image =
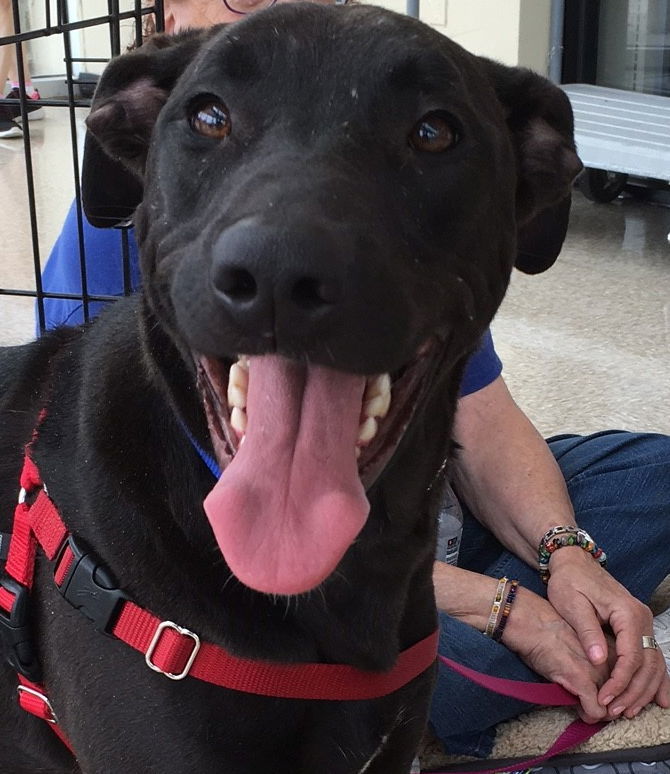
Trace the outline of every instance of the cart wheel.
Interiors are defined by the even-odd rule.
[[[628,178],[627,174],[591,168],[586,168],[577,180],[577,187],[584,195],[588,199],[595,202],[606,203],[613,201],[623,190],[627,182]]]

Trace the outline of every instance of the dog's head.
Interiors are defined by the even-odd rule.
[[[568,222],[564,204],[580,165],[574,151],[570,105],[560,90],[531,72],[508,68],[474,56],[417,21],[373,7],[326,7],[305,4],[276,6],[226,28],[157,41],[111,63],[100,83],[87,126],[103,149],[145,191],[135,219],[141,249],[144,290],[153,314],[169,332],[197,376],[216,455],[225,473],[204,504],[224,555],[233,572],[249,586],[274,593],[295,593],[318,585],[335,567],[366,521],[368,506],[364,491],[382,470],[432,389],[455,394],[459,362],[473,349],[501,302],[523,233],[559,207],[558,231]],[[539,251],[541,259],[551,263],[558,249]]]

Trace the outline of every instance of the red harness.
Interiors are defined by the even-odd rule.
[[[5,569],[8,576],[0,579],[0,636],[4,640],[10,663],[19,676],[18,699],[23,709],[47,721],[65,744],[72,749],[59,725],[42,681],[41,672],[33,647],[28,615],[29,595],[34,579],[36,549],[39,545],[49,560],[54,561],[54,582],[64,598],[94,623],[96,629],[120,639],[143,655],[147,666],[173,680],[180,680],[189,676],[220,686],[248,693],[289,699],[336,700],[374,699],[393,693],[432,666],[436,660],[438,637],[437,631],[400,653],[394,667],[389,672],[368,672],[347,665],[310,663],[297,664],[264,662],[237,657],[219,646],[201,641],[197,634],[170,621],[164,621],[135,604],[116,584],[107,569],[81,541],[70,534],[42,483],[39,472],[26,451],[21,479],[21,487]]]

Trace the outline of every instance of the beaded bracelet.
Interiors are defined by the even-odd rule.
[[[543,582],[547,583],[550,577],[549,562],[554,551],[565,546],[577,546],[593,556],[604,569],[606,567],[607,559],[605,552],[600,548],[586,531],[574,526],[556,526],[551,529],[542,537],[538,549],[538,565],[540,576]]]
[[[519,584],[519,580],[512,580],[507,594],[501,616],[497,623],[495,628],[490,637],[496,642],[500,642],[513,604],[516,597]]]
[[[485,635],[491,637],[496,626],[498,618],[503,602],[504,591],[508,580],[504,575],[503,577],[499,578],[497,587],[488,622],[485,631]]]

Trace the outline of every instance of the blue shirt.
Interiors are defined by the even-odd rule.
[[[124,295],[122,262],[119,258],[122,253],[121,243],[122,235],[118,229],[97,229],[83,217],[83,226],[86,261],[88,293],[95,295]],[[61,233],[56,241],[43,271],[42,280],[44,291],[57,293],[81,294],[82,288],[79,261],[79,242],[77,230],[76,210],[74,201],[67,215]],[[502,364],[494,348],[491,334],[488,330],[483,337],[479,347],[469,360],[460,389],[461,397],[477,391],[494,381],[502,372]],[[61,325],[74,325],[84,322],[83,305],[80,300],[60,299],[44,299],[46,329],[52,329]],[[136,291],[140,284],[138,249],[132,228],[128,233],[131,288]],[[93,317],[98,314],[105,302],[90,302],[88,316]]]
[[[118,229],[95,229],[83,216],[83,230],[88,293],[95,295],[124,295],[122,256],[122,232]],[[73,202],[68,212],[62,229],[52,249],[42,274],[43,291],[47,292],[80,295],[82,291],[81,275],[79,258],[80,254],[75,202]],[[83,305],[79,299],[55,299],[45,298],[44,303],[46,329],[52,329],[62,325],[75,325],[84,322]],[[136,290],[140,287],[139,256],[133,230],[128,233],[131,290]],[[104,302],[89,302],[89,318],[96,316],[103,307]]]
[[[502,363],[495,350],[490,328],[483,336],[478,348],[469,359],[461,385],[460,392],[460,397],[473,393],[485,387],[494,381],[502,373]]]

